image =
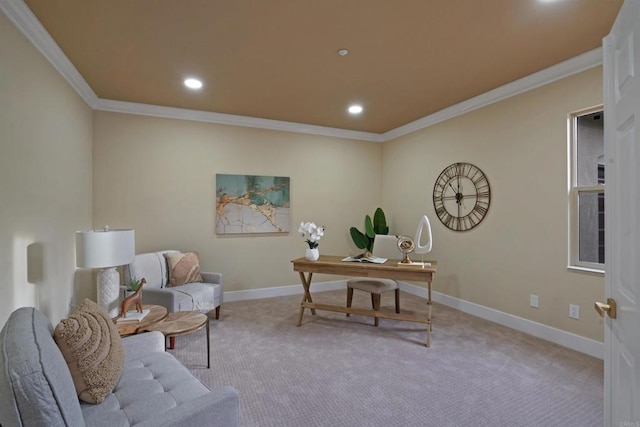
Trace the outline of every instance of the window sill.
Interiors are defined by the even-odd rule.
[[[605,274],[605,270],[601,269],[592,268],[577,266],[568,265],[567,268],[569,270],[573,270],[573,271],[590,273],[603,275]]]

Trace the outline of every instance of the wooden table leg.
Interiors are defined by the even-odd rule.
[[[210,327],[209,325],[210,319],[207,318],[206,329],[207,352],[207,368],[210,369]]]
[[[308,277],[305,277],[303,272],[299,272],[303,286],[304,290],[304,293],[303,302],[307,301],[308,302],[313,303],[312,298],[310,292],[310,286],[313,273],[308,273]],[[315,309],[311,309],[313,315],[315,315]]]
[[[425,345],[426,347],[430,347],[430,341],[431,325],[431,321],[429,320],[427,324],[426,335],[426,343]]]
[[[427,302],[427,315],[428,321],[426,343],[426,347],[430,347],[430,334],[432,330],[432,320],[431,316],[432,302],[432,285],[430,280],[427,284],[428,295]]]
[[[301,326],[302,319],[304,312],[304,306],[302,305],[304,302],[308,302],[313,303],[312,298],[310,292],[310,286],[313,273],[309,272],[306,278],[304,272],[299,272],[299,273],[304,290],[304,294],[302,299],[298,321],[297,326]],[[314,308],[311,309],[312,315],[316,315],[316,311]]]

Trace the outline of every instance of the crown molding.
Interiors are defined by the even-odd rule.
[[[136,103],[102,99],[98,99],[94,109],[96,110],[168,118],[238,126],[307,134],[317,135],[374,142],[382,142],[382,134],[349,130],[290,122],[244,116],[195,110]]]
[[[389,141],[461,115],[520,94],[595,67],[601,65],[603,60],[603,52],[601,47],[577,56],[515,81],[442,110],[382,134],[383,142]]]
[[[402,126],[380,134],[298,123],[202,111],[110,100],[99,98],[35,16],[22,0],[0,0],[0,8],[9,19],[62,75],[92,109],[106,111],[204,122],[316,135],[383,143],[464,114],[597,66],[602,65],[602,48],[595,49],[490,91],[444,109]]]
[[[22,0],[0,0],[0,8],[7,17],[23,34],[41,53],[68,82],[88,105],[93,109],[98,99],[94,92],[71,62],[35,16]]]

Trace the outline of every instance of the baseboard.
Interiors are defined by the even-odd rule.
[[[432,296],[434,302],[444,305],[463,312],[525,333],[600,359],[604,358],[604,344],[600,342],[516,316],[433,291]],[[224,292],[224,301],[228,302],[294,295],[303,293],[303,289],[301,284],[285,286],[248,290]],[[325,291],[346,289],[346,280],[313,283],[312,291]],[[425,288],[407,283],[401,282],[400,286],[402,291],[424,298],[428,296]]]
[[[450,307],[463,312],[522,332],[557,344],[600,359],[604,359],[604,344],[600,342],[536,322],[463,300],[444,294],[432,291],[432,298],[434,302]],[[427,290],[423,287],[401,282],[401,290],[414,295],[425,298],[427,297]]]
[[[303,288],[301,284],[293,285],[238,291],[224,291],[224,301],[228,302],[268,298],[301,294],[303,293]],[[341,280],[337,281],[312,283],[312,291],[326,291],[342,289],[346,289],[346,280]]]

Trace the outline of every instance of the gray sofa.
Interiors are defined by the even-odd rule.
[[[5,427],[22,426],[106,426],[112,427],[121,426],[239,426],[239,395],[233,387],[221,387],[211,390],[204,385],[171,355],[164,351],[164,337],[158,332],[151,332],[124,338],[125,358],[124,371],[114,391],[101,404],[90,404],[79,401],[69,369],[53,337],[53,326],[42,313],[31,307],[24,307],[13,312],[0,333],[0,425]]]
[[[133,262],[123,267],[123,274],[125,283],[134,277],[147,279],[143,289],[143,303],[165,306],[169,312],[186,311],[209,311],[215,309],[215,317],[219,320],[221,304],[223,300],[222,283],[222,274],[201,272],[203,283],[189,283],[179,286],[167,287],[168,281],[168,275],[167,264],[163,254],[172,252],[177,253],[174,249],[155,252],[137,254]]]

